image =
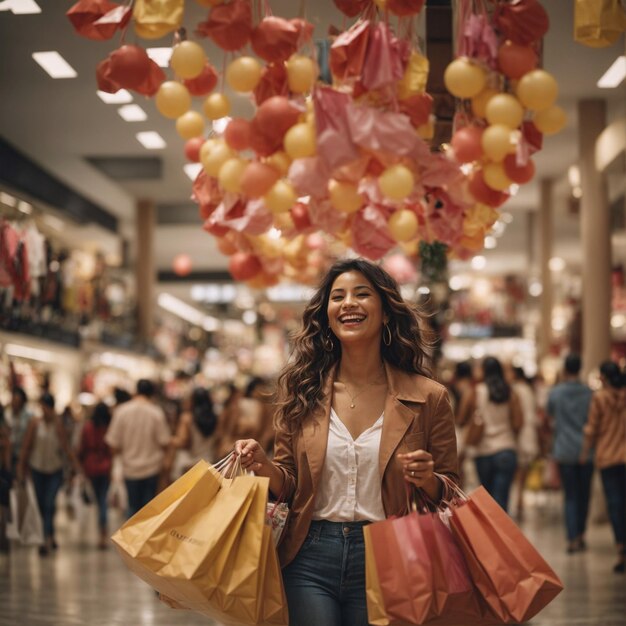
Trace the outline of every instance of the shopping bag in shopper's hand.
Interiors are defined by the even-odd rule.
[[[482,486],[467,496],[458,490],[460,497],[451,505],[450,525],[456,540],[464,555],[474,583],[485,600],[504,623],[523,622],[531,618],[556,597],[563,588],[562,582],[507,514],[493,499]]]
[[[44,541],[42,521],[33,484],[29,479],[25,483],[12,487],[9,494],[9,504],[10,520],[6,528],[7,538],[18,541],[25,545],[42,545]]]
[[[277,592],[283,601],[282,610],[270,620],[263,617],[264,600],[258,591],[261,585],[259,577],[266,576],[267,553],[263,554],[263,545],[272,543],[262,539],[269,529],[265,526],[265,509],[267,501],[268,479],[245,476],[230,480],[224,478],[210,465],[201,461],[144,507],[114,535],[113,539],[129,568],[165,596],[183,606],[202,613],[224,624],[286,624],[286,608],[281,582]]]
[[[387,614],[385,608],[377,572],[375,558],[372,545],[372,540],[370,536],[370,525],[365,525],[363,529],[365,545],[366,587],[366,601],[367,605],[368,621],[371,626],[388,626],[392,623]]]

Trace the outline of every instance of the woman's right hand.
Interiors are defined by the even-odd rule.
[[[263,469],[269,469],[270,463],[264,450],[257,440],[251,439],[242,439],[235,442],[235,452],[240,458],[243,469],[252,471],[256,473],[264,474]]]

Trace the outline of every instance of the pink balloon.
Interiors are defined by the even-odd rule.
[[[475,161],[482,157],[483,151],[481,143],[481,139],[484,129],[473,126],[469,126],[464,128],[457,130],[452,138],[451,143],[456,159],[459,163],[466,163]]]
[[[192,262],[190,257],[186,254],[179,254],[174,258],[173,263],[173,269],[175,273],[179,276],[186,276],[191,273],[192,267]]]
[[[196,137],[189,140],[185,144],[184,151],[187,159],[192,162],[200,162],[200,149],[203,144],[205,140],[203,137]]]

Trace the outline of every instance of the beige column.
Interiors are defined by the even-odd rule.
[[[540,182],[540,200],[539,215],[536,221],[538,229],[540,274],[542,287],[540,301],[541,321],[538,351],[539,362],[549,354],[552,336],[553,285],[549,263],[552,256],[554,231],[553,224],[552,195],[553,180],[543,178]]]
[[[136,210],[136,269],[137,327],[139,339],[144,343],[151,339],[153,316],[153,303],[155,276],[154,249],[154,233],[156,217],[156,210],[153,200],[142,199],[137,201]]]
[[[611,329],[610,325],[611,305],[611,249],[610,218],[606,180],[604,175],[598,168],[596,162],[596,142],[606,125],[606,101],[595,99],[578,101],[578,112],[579,164],[581,176],[582,195],[580,209],[582,249],[582,274],[583,282],[582,305],[582,318],[583,371],[585,375],[610,356]]]

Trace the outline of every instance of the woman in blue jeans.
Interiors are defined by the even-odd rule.
[[[54,518],[56,510],[56,498],[63,481],[63,466],[64,456],[68,456],[77,474],[82,470],[67,440],[62,423],[54,408],[55,402],[53,395],[46,392],[40,397],[41,417],[30,420],[24,438],[18,466],[18,481],[24,481],[28,467],[32,479],[43,524],[44,536],[44,543],[38,551],[44,556],[57,547],[54,534]]]
[[[291,512],[279,549],[291,626],[367,626],[367,620],[363,525],[407,512],[407,485],[423,489],[433,500],[440,500],[441,485],[434,472],[445,474],[458,483],[455,430],[446,388],[431,380],[425,365],[427,347],[420,326],[420,314],[403,301],[395,281],[380,267],[358,258],[337,262],[328,273],[303,313],[303,327],[294,339],[293,355],[278,381],[275,452],[271,463],[256,440],[237,440],[235,447],[244,467],[269,478],[272,495],[288,500]]]
[[[507,512],[510,491],[515,475],[517,466],[516,437],[523,424],[523,415],[519,399],[506,380],[501,363],[494,357],[486,357],[482,364],[483,382],[476,386],[476,410],[484,424],[483,435],[475,450],[475,464],[480,482],[501,507]]]

